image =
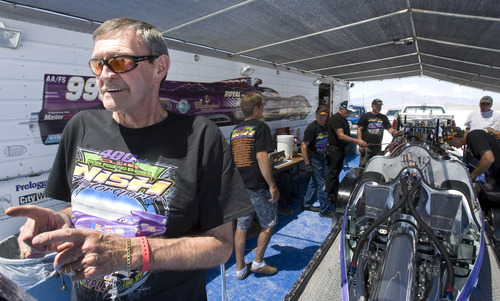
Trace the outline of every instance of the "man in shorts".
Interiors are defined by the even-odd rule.
[[[256,211],[238,218],[234,241],[235,241],[236,273],[235,277],[239,280],[246,278],[251,272],[269,275],[277,273],[277,268],[269,265],[264,261],[264,254],[273,233],[273,229],[277,222],[278,207],[277,202],[280,196],[272,171],[272,166],[267,153],[274,151],[269,125],[259,120],[262,116],[264,105],[262,95],[255,93],[248,93],[241,99],[241,109],[245,117],[244,121],[234,128],[231,135],[231,146],[232,154],[255,210]],[[255,213],[257,214],[261,227],[258,239],[257,248],[253,262],[245,263],[246,234],[251,225]]]

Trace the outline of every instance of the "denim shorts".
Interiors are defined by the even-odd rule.
[[[254,191],[247,189],[249,196],[254,208],[255,212],[250,213],[237,219],[237,228],[241,230],[247,230],[251,227],[253,218],[256,213],[260,224],[262,228],[269,228],[273,227],[277,224],[278,202],[272,203],[268,201],[271,197],[268,189],[262,189]]]

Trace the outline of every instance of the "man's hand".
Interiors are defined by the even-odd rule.
[[[116,235],[106,234],[100,231],[87,229],[68,229],[70,228],[41,233],[32,239],[33,245],[42,248],[49,245],[57,245],[58,254],[54,257],[54,268],[64,273],[75,273],[71,277],[72,280],[81,280],[89,278],[108,275],[116,271],[126,269],[126,239]]]
[[[270,185],[269,191],[271,195],[271,199],[267,200],[270,202],[274,203],[278,201],[280,197],[280,195],[278,187],[276,185],[272,185],[271,187]]]
[[[20,229],[20,233],[18,239],[19,246],[22,257],[31,258],[43,258],[47,253],[55,251],[57,244],[46,244],[42,246],[34,244],[32,241],[35,236],[42,233],[59,229],[69,228],[71,224],[69,217],[59,212],[46,208],[29,205],[27,206],[20,206],[7,208],[5,212],[7,215],[15,217],[26,217],[28,218],[26,222]]]
[[[306,179],[310,179],[313,173],[313,168],[311,164],[307,164],[306,163],[305,168]]]
[[[357,145],[361,147],[366,148],[368,145],[365,141],[360,139],[356,139],[357,141]]]

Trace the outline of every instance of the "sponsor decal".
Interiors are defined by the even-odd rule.
[[[25,154],[27,150],[25,146],[19,145],[14,145],[12,146],[7,146],[4,150],[4,152],[7,157],[11,157],[18,156]]]
[[[216,104],[212,104],[211,101],[210,97],[207,95],[206,95],[204,100],[199,99],[201,100],[199,102],[195,102],[195,108],[198,110],[211,110],[219,108],[220,106]]]
[[[45,180],[43,181],[35,182],[29,181],[29,183],[20,185],[16,185],[16,191],[22,191],[32,189],[44,189],[46,186],[47,181]]]
[[[39,201],[45,199],[45,194],[44,196],[43,192],[39,192],[30,194],[27,195],[19,196],[19,205],[24,205],[34,203]]]
[[[49,114],[45,114],[43,121],[44,120],[61,120],[65,119],[65,116],[63,115]]]
[[[241,98],[241,92],[239,91],[225,91],[224,96],[224,97],[229,98]]]
[[[181,100],[180,100],[176,107],[179,112],[183,114],[185,114],[189,111],[190,107],[190,106],[187,100],[183,99]]]
[[[176,107],[179,112],[179,113],[186,114],[189,110],[191,107],[188,101],[184,99],[182,99],[180,100]]]
[[[59,143],[62,135],[62,133],[60,134],[52,134],[48,135],[46,141],[45,139],[45,144],[58,143]]]

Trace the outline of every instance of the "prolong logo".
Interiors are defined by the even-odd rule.
[[[43,192],[38,192],[32,194],[21,196],[19,198],[19,205],[23,205],[33,203],[41,200],[45,198]]]

